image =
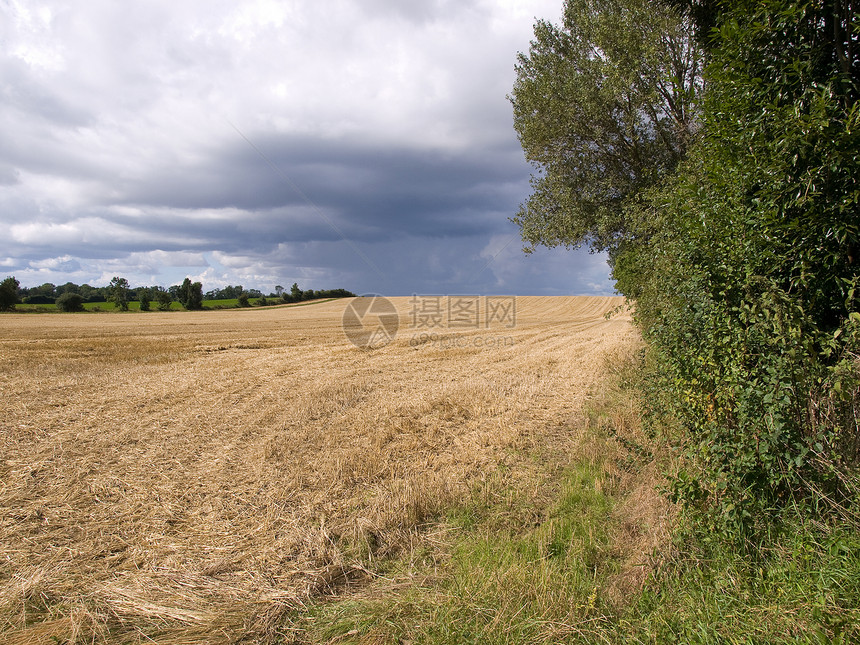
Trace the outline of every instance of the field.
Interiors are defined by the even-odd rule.
[[[617,297],[520,297],[514,326],[461,330],[439,328],[422,336],[412,326],[410,298],[392,298],[400,315],[400,331],[389,345],[368,352],[351,345],[340,324],[348,299],[302,307],[119,315],[0,315],[0,511],[0,642],[27,643],[81,641],[187,643],[263,640],[288,613],[299,611],[314,598],[356,590],[379,574],[374,564],[404,553],[440,552],[452,529],[445,520],[461,501],[489,482],[539,497],[547,474],[565,468],[576,455],[584,405],[606,376],[607,366],[635,342],[636,334],[625,314],[603,317],[623,302]]]

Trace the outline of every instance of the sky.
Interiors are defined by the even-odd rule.
[[[509,221],[529,193],[530,165],[525,161],[512,126],[511,91],[517,52],[527,51],[536,17],[558,21],[563,0],[182,0],[135,2],[108,0],[0,0],[0,276],[14,275],[23,286],[71,282],[103,286],[114,276],[126,277],[132,285],[172,285],[190,277],[208,290],[235,283],[268,291],[297,282],[304,289],[346,288],[357,293],[562,295],[614,293],[604,256],[544,247],[526,256],[517,226]]]

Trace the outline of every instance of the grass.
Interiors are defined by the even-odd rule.
[[[641,447],[648,442],[639,425],[632,392],[611,382],[601,382],[601,388],[571,431],[580,439],[567,465],[541,470],[542,480],[527,488],[500,471],[473,488],[463,502],[450,507],[437,528],[443,536],[436,551],[409,552],[387,564],[389,569],[359,592],[317,603],[309,612],[297,612],[292,623],[296,641],[310,643],[591,643],[609,640],[630,597],[636,597],[655,570],[655,555],[669,547],[668,530],[674,512],[656,493],[654,467],[658,459],[650,451],[643,462]],[[628,363],[629,359],[615,355],[610,372]],[[539,463],[539,452],[532,458]]]
[[[782,532],[769,543],[759,545],[751,557],[750,551],[725,544],[708,550],[706,555],[697,550],[695,536],[688,536],[683,554],[669,564],[659,583],[641,595],[615,629],[616,635],[629,642],[744,643],[852,643],[860,641],[860,534],[856,526],[842,522],[819,522],[794,509],[787,512]]]
[[[340,602],[321,605],[305,619],[311,641],[368,642],[520,643],[555,642],[562,638],[593,633],[593,625],[602,621],[600,590],[609,575],[619,569],[610,551],[609,530],[612,499],[595,487],[602,477],[601,468],[582,465],[562,474],[565,483],[557,503],[541,511],[537,526],[519,522],[496,526],[495,509],[459,509],[449,530],[457,535],[440,577],[433,577],[433,570],[414,562],[412,574],[419,573],[425,581],[403,593],[391,593],[378,600]],[[494,491],[508,496],[507,506],[519,506],[521,513],[531,501],[511,490]]]
[[[297,612],[292,621],[295,643],[401,643],[449,644],[582,643],[820,644],[860,642],[860,530],[848,519],[814,520],[797,508],[787,509],[781,530],[769,541],[753,547],[706,540],[694,529],[677,527],[677,514],[657,493],[658,471],[672,469],[672,455],[642,432],[637,422],[636,391],[628,384],[635,371],[621,370],[619,382],[604,389],[589,406],[587,427],[580,450],[570,466],[545,481],[538,492],[504,484],[504,478],[492,478],[472,491],[468,501],[447,514],[444,546],[430,558],[426,551],[405,555],[363,590],[316,603],[310,611]]]

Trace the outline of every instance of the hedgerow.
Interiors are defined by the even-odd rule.
[[[683,467],[673,481],[672,494],[696,521],[704,521],[714,536],[747,536],[770,529],[788,503],[844,509],[852,497],[858,456],[860,321],[856,293],[860,255],[860,119],[857,51],[846,65],[844,54],[858,48],[858,14],[836,14],[837,5],[773,0],[714,4],[716,28],[708,36],[709,61],[700,137],[677,172],[627,206],[628,220],[642,223],[638,232],[619,245],[612,258],[619,289],[636,300],[637,318],[650,344],[654,368],[652,407],[679,420]]]

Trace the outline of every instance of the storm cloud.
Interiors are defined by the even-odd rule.
[[[116,3],[111,0],[60,2],[1,2],[0,109],[4,134],[0,147],[0,268],[26,285],[70,281],[102,284],[119,274],[136,284],[172,284],[189,275],[209,288],[239,283],[267,290],[296,281],[306,288],[345,288],[364,293],[611,293],[605,258],[580,251],[542,250],[525,257],[511,217],[529,192],[529,169],[517,144],[506,94],[512,87],[516,52],[527,49],[535,17],[557,20],[561,0],[507,1],[289,1]]]

